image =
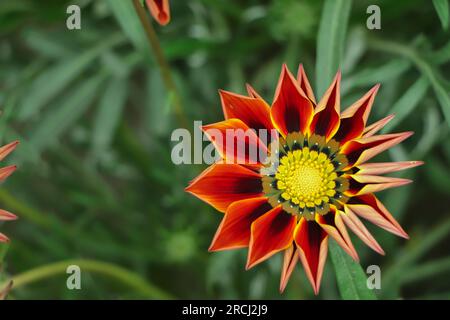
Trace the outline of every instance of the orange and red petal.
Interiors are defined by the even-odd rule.
[[[232,93],[221,89],[219,92],[221,99],[225,119],[229,119],[236,118],[241,120],[249,127],[256,130],[263,129],[270,130],[274,128],[270,118],[270,106],[263,100],[256,97],[248,97]]]
[[[358,255],[352,243],[345,226],[340,215],[340,213],[333,209],[328,214],[324,215],[316,215],[316,222],[323,228],[328,235],[332,237],[355,261],[359,261]]]
[[[395,172],[419,166],[425,163],[421,161],[403,161],[401,162],[395,162],[373,163],[368,163],[362,164],[357,166],[358,174],[367,175],[377,175]]]
[[[0,243],[5,242],[9,242],[9,238],[5,235],[1,233],[0,234]]]
[[[408,179],[370,175],[357,174],[349,176],[349,180],[350,184],[349,189],[345,193],[351,196],[360,195],[378,192],[387,189],[397,187],[408,184],[412,182],[412,180]]]
[[[272,209],[271,205],[267,202],[267,198],[263,197],[253,198],[237,201],[231,204],[228,208],[210,246],[209,251],[216,251],[246,247],[249,245],[251,233],[251,224],[258,218]]]
[[[146,0],[146,2],[151,14],[157,22],[161,25],[166,25],[169,23],[170,19],[170,11],[169,0]]]
[[[291,275],[299,259],[299,255],[294,242],[289,248],[285,250],[283,259],[283,263],[280,282],[280,293],[282,293],[285,289]]]
[[[3,181],[9,177],[17,168],[17,166],[13,165],[11,165],[6,167],[0,168],[0,182]]]
[[[361,137],[363,132],[375,98],[375,96],[379,88],[379,85],[376,85],[367,93],[360,99],[344,111],[341,115],[341,121],[340,126],[337,132],[333,138],[342,145],[351,140]]]
[[[366,162],[373,157],[386,150],[398,144],[406,139],[411,136],[414,132],[404,132],[402,133],[389,134],[372,136],[367,138],[361,138],[356,140],[350,141],[342,148],[341,152],[346,155],[350,166],[356,166]]]
[[[282,135],[286,136],[290,132],[300,131],[306,133],[312,118],[314,106],[300,87],[296,80],[284,64],[282,70],[276,91],[273,104],[271,110],[271,114],[272,122]]]
[[[214,145],[217,150],[226,163],[242,164],[249,165],[261,165],[267,155],[267,146],[259,138],[255,131],[251,129],[240,119],[234,118],[201,127],[205,134]]]
[[[338,130],[340,123],[340,84],[341,74],[342,73],[338,72],[333,82],[327,90],[322,98],[316,107],[312,121],[310,125],[310,133],[325,136],[327,140],[331,139],[335,134]]]
[[[17,218],[17,216],[10,212],[2,209],[0,209],[0,221],[3,220],[3,221],[10,220],[16,220]]]
[[[282,210],[281,206],[274,208],[253,222],[251,229],[251,236],[248,255],[247,264],[246,268],[248,269],[263,261],[278,252],[288,248],[292,244],[294,231],[296,224],[296,217],[287,213]]]
[[[364,129],[363,136],[365,138],[373,136],[375,134],[391,121],[395,116],[396,115],[392,114],[368,126]]]
[[[313,104],[316,105],[316,100],[313,91],[302,64],[300,64],[299,67],[297,75],[297,80],[299,84],[300,87]]]
[[[408,239],[409,237],[400,225],[384,206],[373,194],[368,194],[351,198],[349,203],[346,204],[351,211],[355,213],[359,216],[392,233],[401,237]]]
[[[379,254],[384,255],[384,251],[376,240],[372,235],[367,229],[361,221],[348,207],[349,206],[344,206],[345,212],[341,212],[341,217],[347,227],[351,230],[368,246]]]
[[[0,148],[0,161],[2,160],[8,155],[16,148],[19,143],[19,141],[14,141],[10,143],[1,147]]]
[[[300,259],[304,268],[306,274],[313,288],[315,294],[318,294],[324,266],[327,257],[328,245],[328,234],[314,221],[308,221],[302,217],[297,226],[294,234],[294,238],[299,254]]]
[[[246,86],[247,92],[249,96],[249,97],[254,98],[258,98],[264,101],[265,101],[251,85],[247,83]]]
[[[233,202],[249,198],[259,197],[263,195],[262,190],[261,178],[260,174],[237,164],[226,164],[218,163],[211,166],[204,171],[195,179],[191,183],[185,190],[190,193],[209,204],[221,212],[225,212],[229,205]]]

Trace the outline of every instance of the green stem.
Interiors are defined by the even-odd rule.
[[[450,99],[447,92],[448,90],[441,74],[437,70],[433,69],[432,65],[418,54],[417,55],[416,51],[405,45],[390,41],[387,41],[375,38],[369,38],[368,43],[369,47],[375,50],[401,56],[411,61],[423,75],[427,78],[434,90],[437,98],[441,105],[444,116],[450,126]]]
[[[139,0],[132,0],[137,14],[144,29],[149,43],[152,49],[156,59],[156,61],[161,71],[161,75],[165,86],[169,94],[173,95],[173,103],[175,112],[180,125],[188,129],[188,121],[184,113],[183,108],[181,102],[181,97],[177,89],[170,70],[170,67],[166,59],[162,49],[157,35],[153,27],[148,18],[148,15]]]
[[[170,299],[174,297],[155,286],[147,282],[142,277],[119,266],[110,263],[92,260],[82,259],[74,259],[54,263],[35,268],[15,276],[11,279],[13,282],[13,290],[20,287],[54,276],[56,274],[65,274],[68,266],[73,265],[79,266],[82,271],[86,271],[101,274],[116,280],[130,287],[143,296],[150,299]],[[0,288],[4,286],[1,284]]]
[[[42,227],[48,228],[52,226],[53,222],[45,215],[39,211],[35,209],[24,204],[24,202],[18,200],[10,193],[6,190],[0,188],[0,200],[7,208],[16,213],[20,214],[20,216],[25,218]]]

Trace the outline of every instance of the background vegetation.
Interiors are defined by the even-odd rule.
[[[364,270],[370,264],[380,265],[382,272],[382,289],[375,292],[380,298],[450,298],[450,262],[448,246],[450,226],[450,97],[450,49],[447,1],[407,0],[398,1],[214,0],[171,1],[173,21],[165,28],[152,21],[179,92],[165,90],[160,71],[131,1],[113,0],[32,1],[19,0],[0,2],[0,106],[3,112],[0,122],[0,136],[2,144],[19,138],[21,145],[5,162],[18,164],[19,170],[0,188],[0,207],[16,213],[21,219],[0,226],[12,239],[10,245],[0,245],[1,280],[14,278],[16,285],[9,297],[18,299],[193,298],[221,298],[326,299],[348,297],[342,287],[340,296],[331,259],[326,266],[320,295],[315,298],[302,270],[298,266],[283,296],[278,293],[281,257],[277,257],[245,273],[245,250],[210,254],[206,251],[222,215],[184,192],[183,188],[205,167],[198,165],[174,166],[170,160],[170,134],[173,129],[199,119],[206,123],[222,120],[217,88],[244,93],[246,82],[251,83],[270,102],[283,61],[294,71],[302,61],[320,97],[339,65],[343,73],[343,106],[350,104],[377,82],[382,83],[370,120],[375,121],[391,113],[398,115],[387,127],[387,131],[415,131],[415,135],[388,153],[384,159],[399,160],[424,160],[427,164],[402,175],[414,179],[414,184],[381,194],[381,198],[410,235],[412,240],[405,241],[377,228],[370,228],[387,253],[385,257],[379,256],[355,239]],[[70,263],[79,264],[83,271],[82,290],[67,291],[65,268]],[[69,4],[79,4],[82,9],[82,30],[69,31],[66,27],[66,9]],[[381,6],[382,30],[366,29],[366,9],[371,3]],[[341,280],[348,276],[337,267]],[[180,108],[174,108],[180,96]]]

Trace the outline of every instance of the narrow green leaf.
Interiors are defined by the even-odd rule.
[[[93,133],[92,145],[95,155],[107,148],[110,144],[112,140],[114,132],[118,125],[122,114],[128,93],[127,78],[113,78],[109,82],[103,95],[100,101],[98,110],[96,115]]]
[[[346,300],[377,300],[376,296],[372,290],[367,287],[367,277],[362,268],[359,264],[352,260],[352,258],[346,254],[334,240],[330,240],[329,244],[331,259],[333,263],[336,275],[339,290],[342,298]]]
[[[51,111],[39,122],[39,126],[33,130],[33,134],[30,138],[30,143],[34,145],[37,150],[42,149],[55,141],[65,130],[82,116],[91,103],[99,89],[100,84],[104,81],[104,74],[101,74],[88,80],[83,82],[72,90],[64,99],[61,105]]]
[[[448,0],[433,0],[433,4],[440,20],[443,28],[445,30],[447,30],[449,25],[449,7]]]
[[[382,132],[387,132],[391,131],[401,123],[415,108],[424,97],[428,89],[429,85],[429,81],[423,76],[413,84],[400,98],[392,107],[389,112],[395,114],[395,118],[384,128],[383,128]]]
[[[142,50],[147,50],[149,49],[144,31],[141,25],[138,17],[135,11],[132,1],[114,0],[108,0],[108,3],[115,17],[122,29],[125,34],[130,40],[137,49]]]
[[[404,59],[397,59],[378,67],[370,68],[366,68],[343,79],[341,87],[341,94],[344,95],[348,92],[353,88],[359,87],[372,86],[376,83],[383,83],[387,81],[398,77],[407,71],[411,67],[411,63]]]
[[[320,23],[317,41],[316,79],[318,97],[322,95],[330,84],[334,75],[338,70],[342,61],[343,54],[348,22],[352,4],[352,0],[326,0],[323,10]]]
[[[434,52],[431,54],[431,58],[428,60],[432,61],[438,65],[443,64],[449,61],[450,61],[450,41]]]
[[[77,56],[66,57],[58,63],[41,73],[32,83],[24,96],[19,112],[19,117],[22,121],[28,119],[32,116],[38,114],[40,110],[65,88],[92,63],[97,56],[106,48],[114,45],[120,43],[123,39],[121,35],[114,35],[95,47]]]
[[[407,267],[411,265],[422,257],[447,237],[450,231],[450,218],[445,221],[442,221],[433,228],[429,230],[427,234],[414,245],[411,245],[410,250],[406,250],[403,254],[398,257],[393,265],[385,272],[385,276],[382,278],[386,288],[389,288],[393,286],[397,286],[401,283],[398,278]]]
[[[163,83],[162,83],[159,71],[154,68],[149,70],[147,75],[146,96],[145,111],[146,123],[149,131],[152,135],[159,136],[167,133],[170,127],[170,106],[168,103],[168,95]]]
[[[427,160],[427,170],[425,170],[425,173],[429,182],[428,184],[430,187],[434,187],[434,189],[444,193],[450,196],[450,190],[448,186],[450,186],[450,173],[448,169],[448,165],[445,164],[439,159],[435,156],[431,155],[428,155]]]
[[[0,268],[2,265],[2,263],[4,259],[9,248],[9,244],[7,243],[0,243]],[[1,271],[1,267],[0,269]]]
[[[377,50],[402,56],[410,60],[417,68],[429,81],[434,91],[448,125],[450,126],[450,97],[448,93],[442,76],[439,70],[432,66],[429,62],[425,60],[411,47],[395,42],[378,39],[372,39],[370,42],[370,46]]]
[[[446,122],[441,123],[440,115],[438,109],[433,104],[426,109],[426,113],[423,117],[424,127],[420,137],[420,139],[416,146],[411,153],[411,159],[421,159],[425,157],[439,140],[441,135],[445,136],[449,129]]]
[[[55,38],[53,34],[49,34],[48,32],[43,32],[35,29],[27,30],[24,35],[24,39],[27,45],[32,49],[39,54],[49,58],[58,58],[70,56],[73,54],[72,50],[63,44],[62,41],[58,42]]]

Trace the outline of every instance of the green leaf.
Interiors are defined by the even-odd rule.
[[[372,86],[376,83],[383,83],[387,81],[398,77],[407,71],[411,67],[411,63],[404,59],[397,59],[378,67],[372,68],[366,68],[347,77],[342,80],[341,90],[341,94],[344,95],[348,92],[353,88],[358,87]]]
[[[69,95],[65,96],[62,104],[57,108],[48,113],[40,122],[38,127],[34,130],[33,134],[30,138],[30,143],[38,150],[43,148],[54,142],[66,129],[80,118],[90,105],[95,96],[98,91],[100,84],[104,81],[105,75],[101,74],[88,80],[83,82],[72,90]]]
[[[331,257],[335,271],[339,290],[342,298],[346,300],[377,300],[376,296],[372,290],[367,287],[367,277],[360,265],[354,261],[352,259],[334,240],[330,240],[329,244]]]
[[[402,275],[402,281],[404,284],[409,283],[420,281],[433,277],[439,274],[447,272],[448,274],[450,271],[450,258],[443,258],[438,260],[432,261],[410,269],[406,273]]]
[[[317,44],[316,77],[317,91],[318,96],[322,95],[330,84],[342,61],[343,54],[348,22],[352,4],[352,0],[326,0],[324,6],[321,18],[318,35]]]
[[[96,115],[93,134],[92,146],[96,155],[97,155],[108,147],[112,141],[113,135],[119,123],[125,104],[128,92],[127,78],[113,78],[109,82],[103,95],[100,101],[98,110]]]
[[[442,221],[436,224],[434,228],[428,230],[427,234],[415,244],[411,244],[410,250],[406,250],[403,254],[398,256],[395,262],[386,272],[382,280],[385,288],[389,291],[393,287],[399,287],[401,280],[400,278],[404,270],[428,253],[436,246],[447,237],[450,231],[450,218],[445,221]]]
[[[48,103],[86,69],[104,49],[119,43],[124,39],[119,35],[114,35],[95,47],[77,56],[72,56],[66,57],[58,63],[42,72],[32,83],[24,96],[19,113],[19,119],[25,120],[39,113],[42,107]]]
[[[137,49],[142,50],[149,50],[148,44],[146,38],[146,36],[139,19],[134,8],[132,1],[114,0],[108,0],[108,3],[115,17],[125,34],[130,40]]]
[[[449,7],[448,0],[433,0],[433,4],[441,22],[442,26],[444,30],[447,30],[449,25]]]
[[[372,39],[369,44],[376,50],[382,51],[402,56],[410,60],[417,68],[429,81],[434,91],[448,125],[450,126],[450,97],[445,86],[445,81],[441,74],[441,72],[418,54],[414,49],[408,46],[395,42],[378,39]]]
[[[387,132],[391,131],[407,117],[415,108],[424,97],[428,89],[429,85],[429,81],[423,76],[413,84],[400,98],[392,107],[389,112],[395,114],[395,118],[391,120],[391,122],[383,128],[382,132]]]
[[[0,269],[1,271],[1,267],[7,252],[9,248],[9,244],[7,243],[0,243]]]

